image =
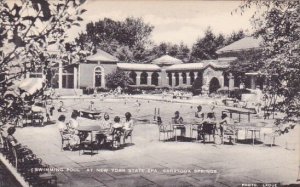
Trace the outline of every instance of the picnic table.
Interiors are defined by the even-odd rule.
[[[90,142],[89,140],[80,141],[80,143],[81,145],[83,141],[85,143],[90,146],[91,155],[93,155],[94,147],[93,149],[93,144],[96,140],[96,136],[95,138],[94,135],[104,134],[104,136],[107,132],[108,131],[104,129],[100,129],[102,128],[97,124],[83,124],[79,125],[77,129],[79,131],[77,132],[90,133],[91,137],[91,138]],[[85,150],[84,148],[83,152]],[[89,119],[87,122],[88,123]]]
[[[248,122],[250,122],[250,115],[252,114],[256,114],[255,110],[253,109],[241,108],[231,107],[227,107],[222,111],[222,115],[224,113],[228,113],[230,114],[230,118],[232,118],[232,114],[234,113],[239,114],[239,122],[241,121],[241,117],[242,113],[244,115],[248,115]]]

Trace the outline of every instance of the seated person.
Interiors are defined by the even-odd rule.
[[[122,134],[122,130],[123,126],[120,122],[120,117],[118,116],[117,115],[114,119],[114,123],[111,128],[110,133],[110,134],[107,138],[108,141],[113,141],[112,144],[113,142],[113,147],[117,148],[118,147],[120,146],[120,138]]]
[[[180,115],[179,111],[177,111],[176,110],[175,115],[172,119],[172,122],[175,124],[183,124],[183,119]],[[181,130],[181,136],[185,136],[186,129],[185,126],[181,125],[183,126],[179,126],[176,128]]]
[[[70,149],[72,150],[77,147],[80,143],[80,139],[78,130],[77,130],[79,125],[76,119],[77,119],[77,114],[74,110],[71,115],[71,118],[69,122],[69,126],[68,131],[70,134]]]
[[[60,115],[57,122],[57,126],[60,132],[61,132],[65,133],[63,134],[68,133],[68,128],[65,122],[65,118],[66,119],[65,115]]]
[[[213,112],[209,112],[208,114],[207,112],[207,118],[206,118],[202,121],[202,125],[200,127],[199,125],[198,136],[200,140],[202,138],[203,141],[205,141],[205,134],[204,130],[203,132],[204,128],[203,126],[207,124],[216,124],[215,117]]]
[[[60,103],[60,105],[58,109],[58,112],[64,112],[68,111],[65,109],[63,101],[58,102]]]
[[[126,111],[125,116],[126,119],[123,127],[124,135],[123,143],[124,141],[125,143],[125,139],[127,139],[130,134],[133,130],[134,124],[133,125],[133,120],[131,118],[131,113],[127,112]]]
[[[223,134],[223,132],[230,133],[232,133],[233,134],[235,130],[234,129],[234,123],[232,119],[227,116],[228,115],[224,113],[223,115],[222,113],[221,120],[220,122],[219,122],[221,134]]]
[[[112,124],[111,119],[110,121],[110,117],[108,113],[105,113],[102,120],[101,119],[100,125],[101,129],[106,130],[110,129]]]

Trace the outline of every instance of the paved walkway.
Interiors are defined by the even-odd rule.
[[[135,125],[133,144],[127,145],[122,149],[114,151],[108,150],[100,150],[98,154],[92,156],[88,155],[79,155],[78,151],[61,151],[60,147],[61,145],[59,134],[56,125],[50,125],[43,127],[28,127],[21,129],[17,129],[16,136],[19,141],[28,146],[45,162],[58,169],[55,173],[58,177],[59,186],[97,187],[102,186],[129,186],[127,187],[137,186],[240,186],[244,184],[278,182],[285,184],[295,184],[298,176],[299,156],[299,151],[297,145],[295,150],[291,150],[285,149],[284,145],[270,147],[259,144],[253,146],[249,144],[223,145],[204,144],[193,142],[158,142],[158,129],[156,125],[146,124]],[[287,135],[299,140],[299,125]],[[277,142],[285,142],[285,136],[281,136]]]

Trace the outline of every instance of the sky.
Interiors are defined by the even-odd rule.
[[[155,44],[158,44],[162,42],[170,42],[176,44],[182,42],[190,46],[195,43],[198,38],[203,36],[205,31],[209,27],[211,27],[212,31],[217,34],[221,33],[227,35],[233,32],[242,29],[250,35],[252,28],[249,20],[254,11],[253,9],[248,11],[244,14],[236,13],[230,14],[242,3],[239,1],[187,1],[153,0],[144,0],[140,1],[128,0],[123,1],[117,0],[106,1],[102,0],[89,0],[81,7],[87,10],[82,17],[84,20],[81,27],[76,27],[69,31],[69,39],[71,40],[75,38],[80,32],[84,32],[86,24],[92,21],[94,22],[102,19],[106,17],[119,21],[123,20],[127,17],[141,17],[145,22],[154,26],[151,37]]]

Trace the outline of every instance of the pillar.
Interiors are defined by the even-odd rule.
[[[171,73],[172,83],[172,87],[175,87],[176,80],[175,77],[175,73]]]
[[[73,70],[74,74],[73,72],[74,79],[73,77],[74,84],[73,82],[74,88],[75,89],[77,89],[77,85],[78,73],[77,67],[74,67],[74,72]]]
[[[147,85],[152,85],[152,73],[150,72],[146,73],[148,74],[147,79]]]
[[[182,73],[180,72],[178,73],[179,79],[179,86],[182,86],[183,84],[183,80]]]
[[[158,72],[158,86],[162,86],[163,85],[162,82],[162,76],[161,78],[162,74],[163,73]]]
[[[232,73],[230,73],[228,79],[229,77],[229,88],[233,88],[234,86],[234,75],[233,77]]]
[[[256,89],[256,77],[255,76],[251,76],[251,89]]]
[[[60,60],[59,64],[58,75],[59,89],[63,88],[62,87],[62,76],[63,70],[62,63]]]
[[[140,84],[141,72],[136,72],[136,85],[138,85],[139,87]]]
[[[187,80],[186,85],[191,85],[191,80],[189,72],[186,72],[186,82]]]
[[[198,76],[198,72],[194,72],[194,82],[196,80]]]
[[[222,76],[219,77],[220,86],[223,87],[224,87],[224,77]]]

